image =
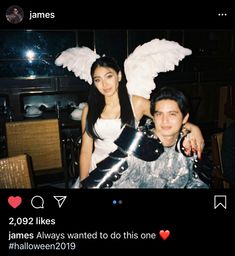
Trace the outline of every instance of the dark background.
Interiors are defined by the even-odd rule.
[[[179,63],[173,72],[160,73],[155,79],[156,90],[164,86],[172,86],[183,91],[189,99],[191,107],[190,116],[190,121],[196,124],[201,128],[206,144],[205,150],[210,156],[211,144],[211,135],[216,132],[224,130],[235,117],[234,112],[226,111],[234,107],[228,104],[225,112],[225,105],[229,99],[228,86],[235,86],[235,39],[234,12],[232,8],[218,7],[213,6],[206,8],[198,3],[181,7],[170,4],[166,7],[147,2],[127,5],[121,2],[90,2],[58,4],[54,6],[50,5],[14,3],[24,9],[24,20],[18,24],[11,24],[6,20],[5,13],[10,4],[2,5],[0,12],[0,90],[0,106],[6,95],[8,99],[9,110],[13,113],[13,118],[23,114],[25,105],[21,102],[25,95],[31,95],[35,93],[62,94],[83,94],[85,90],[88,96],[89,85],[75,76],[74,73],[55,65],[54,62],[61,52],[71,47],[86,46],[96,50],[99,55],[104,54],[114,56],[122,68],[125,59],[138,46],[156,38],[176,41],[183,46],[192,50],[192,54]],[[55,18],[34,19],[29,20],[29,12],[40,13],[55,13]],[[35,52],[35,59],[31,63],[25,55],[28,49]],[[0,125],[1,137],[4,132],[4,127]],[[4,149],[4,138],[0,143]],[[52,105],[55,100],[52,96]]]
[[[0,92],[9,95],[11,106],[17,115],[21,111],[19,98],[21,94],[42,91],[46,92],[69,91],[79,90],[81,81],[68,71],[53,64],[55,57],[62,51],[70,47],[85,45],[92,48],[96,48],[98,53],[111,54],[122,64],[127,55],[132,52],[135,47],[156,37],[176,41],[192,50],[193,54],[182,61],[175,71],[161,74],[156,78],[157,88],[166,85],[172,85],[183,90],[194,99],[200,99],[200,103],[193,113],[193,120],[203,128],[205,139],[214,131],[223,128],[225,121],[219,122],[219,107],[220,88],[234,83],[235,77],[234,45],[235,30],[234,14],[232,8],[221,8],[211,7],[207,10],[197,2],[187,4],[188,12],[181,8],[177,9],[169,3],[167,7],[156,7],[158,3],[152,4],[145,3],[126,6],[127,3],[113,2],[105,3],[99,3],[64,3],[61,10],[58,5],[53,7],[40,5],[32,6],[14,2],[22,7],[25,13],[25,18],[22,23],[15,25],[9,24],[5,18],[5,11],[10,4],[2,5],[0,12]],[[118,231],[133,230],[141,232],[153,232],[163,229],[169,229],[173,235],[166,241],[150,242],[130,241],[126,242],[100,241],[90,243],[83,240],[80,255],[87,255],[91,252],[95,252],[110,255],[115,251],[124,254],[126,246],[133,252],[140,252],[149,255],[153,254],[174,252],[188,255],[193,253],[204,254],[205,250],[223,255],[229,253],[233,248],[233,236],[234,202],[234,194],[232,190],[208,190],[160,190],[112,191],[94,190],[90,191],[74,190],[39,190],[2,190],[0,194],[1,227],[0,235],[2,250],[7,252],[8,220],[9,216],[42,216],[50,218],[56,218],[58,225],[55,229],[48,227],[48,232],[80,232],[84,230]],[[42,19],[28,21],[30,10],[37,12],[56,12],[56,19],[52,20]],[[22,54],[22,48],[31,47],[41,53],[35,63],[30,65]],[[45,209],[41,211],[32,209],[29,202],[32,197],[39,194],[46,197]],[[228,198],[228,209],[213,209],[213,196],[226,194]],[[19,195],[23,197],[23,203],[19,208],[13,209],[6,203],[9,195]],[[53,195],[69,195],[63,208],[59,210],[54,202]],[[112,204],[113,199],[122,200],[122,204],[116,206]],[[224,17],[218,16],[218,12],[227,12],[228,16]],[[22,230],[20,226],[18,232],[31,231],[27,227]],[[36,255],[35,252],[26,253],[25,255]],[[35,75],[34,79],[29,79],[29,75]],[[56,256],[65,254],[57,251]],[[21,255],[18,251],[14,255]],[[37,232],[37,227],[32,229]]]
[[[31,190],[7,190],[1,191],[0,202],[0,209],[2,213],[1,222],[1,239],[2,249],[7,247],[8,230],[15,232],[34,232],[43,231],[47,233],[56,233],[105,232],[109,234],[115,231],[121,233],[128,231],[139,233],[156,233],[157,238],[152,240],[137,239],[137,240],[132,239],[126,240],[122,239],[92,240],[77,240],[78,247],[77,251],[66,252],[66,255],[89,255],[93,252],[105,255],[109,255],[115,252],[122,253],[126,252],[135,253],[139,252],[154,255],[158,253],[163,252],[167,254],[171,252],[187,255],[193,251],[198,254],[207,251],[225,254],[233,248],[233,236],[231,233],[234,227],[233,221],[234,209],[234,196],[231,190],[224,191],[214,190],[68,190],[41,191]],[[42,216],[42,217],[56,220],[56,225],[21,225],[13,226],[9,225],[8,217],[27,217],[33,217]],[[37,210],[32,208],[30,204],[31,198],[37,194],[43,197],[45,202],[44,209]],[[220,207],[214,210],[214,195],[227,195],[227,209]],[[18,208],[14,209],[8,205],[7,198],[12,195],[22,197],[22,203]],[[62,207],[59,209],[57,203],[53,197],[55,195],[67,195],[67,198]],[[164,242],[159,236],[159,230],[164,230],[168,229],[171,233],[168,239]],[[11,251],[11,255],[42,255],[41,252],[29,252]],[[37,242],[47,243],[54,242],[51,240],[26,240],[30,243]],[[64,251],[57,251],[55,255],[65,255]],[[121,204],[113,204],[113,200],[120,201],[121,199]],[[49,250],[48,254],[44,251],[45,255],[52,255]],[[68,242],[65,238],[64,242]]]

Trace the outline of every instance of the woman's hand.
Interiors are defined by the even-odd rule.
[[[203,149],[205,144],[204,143],[204,139],[202,135],[201,131],[199,127],[195,125],[190,123],[186,123],[184,126],[184,130],[185,128],[188,132],[187,136],[185,138],[183,144],[184,149],[185,147],[185,154],[187,155],[191,155],[195,153],[197,153],[198,158],[201,159]]]

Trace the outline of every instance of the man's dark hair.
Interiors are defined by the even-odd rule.
[[[157,93],[152,96],[150,110],[151,114],[154,115],[155,111],[155,106],[157,102],[161,100],[165,100],[170,99],[168,100],[173,100],[178,103],[179,108],[182,113],[183,117],[185,117],[189,112],[189,103],[185,95],[180,91],[174,88],[170,87],[164,87],[157,91]]]

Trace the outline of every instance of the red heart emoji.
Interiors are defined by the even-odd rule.
[[[159,234],[163,240],[165,240],[169,237],[170,233],[170,231],[169,230],[165,230],[164,232],[164,230],[160,230]]]
[[[19,196],[13,197],[15,196],[12,196],[8,197],[8,202],[11,207],[16,208],[22,203],[22,198]]]

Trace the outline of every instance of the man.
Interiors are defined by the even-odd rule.
[[[127,135],[124,129],[120,136],[116,141],[120,151],[127,155],[123,158],[126,162],[126,167],[124,163],[114,161],[116,153],[110,155],[100,166],[94,175],[94,180],[100,180],[99,186],[93,186],[96,187],[128,188],[209,188],[206,184],[199,179],[198,175],[194,172],[193,168],[197,161],[196,152],[196,148],[191,149],[194,153],[192,157],[188,157],[183,153],[182,144],[183,134],[181,133],[183,125],[188,121],[189,115],[189,105],[187,100],[183,93],[173,88],[165,87],[161,89],[152,97],[150,110],[153,117],[154,129],[147,135],[152,138],[143,143],[141,142],[139,133],[136,138]],[[125,141],[132,137],[132,141],[131,146]],[[99,175],[106,172],[107,179]],[[112,161],[116,164],[111,169],[110,165]],[[190,133],[184,139],[189,140]],[[115,172],[119,163],[120,169]],[[157,152],[155,157],[154,152]]]
[[[10,14],[7,14],[6,17],[9,22],[13,24],[17,24],[21,22],[23,18],[22,14],[19,12],[18,8],[14,7],[11,11]]]

